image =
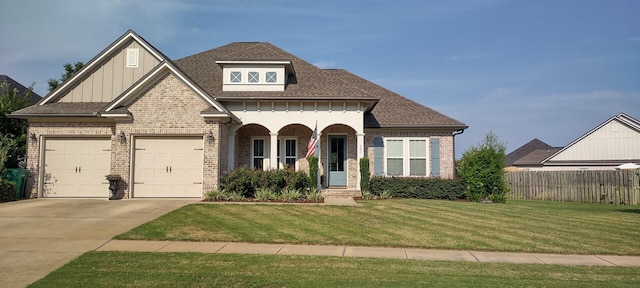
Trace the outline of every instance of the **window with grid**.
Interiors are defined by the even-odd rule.
[[[393,176],[421,176],[423,177],[428,175],[428,138],[385,138],[385,159],[386,175]]]
[[[262,170],[264,169],[265,147],[265,140],[263,139],[254,139],[252,143],[252,167],[253,169]]]
[[[268,83],[276,83],[277,81],[277,73],[275,72],[266,72],[265,76],[267,84]]]
[[[248,82],[253,83],[258,83],[259,81],[259,72],[249,72],[248,75]]]
[[[234,71],[230,73],[230,81],[234,83],[240,83],[242,78],[241,76],[241,72]]]

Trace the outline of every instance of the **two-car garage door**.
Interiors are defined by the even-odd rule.
[[[134,146],[133,185],[129,187],[133,197],[201,197],[203,170],[203,141],[201,137],[185,138],[136,138]],[[105,175],[110,174],[111,156],[111,139],[62,139],[52,138],[45,141],[43,188],[43,197],[90,197],[105,198],[109,197],[108,183],[105,179]],[[124,179],[129,177],[123,174]]]

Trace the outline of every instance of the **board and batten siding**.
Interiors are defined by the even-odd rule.
[[[579,161],[600,160],[604,161],[609,160],[635,160],[640,159],[640,133],[616,120],[613,120],[575,143],[549,160],[549,162],[558,161]]]
[[[136,82],[160,63],[158,59],[154,56],[136,41],[131,41],[131,43],[122,49],[114,56],[101,65],[79,84],[61,98],[59,102],[111,102],[125,90]],[[138,49],[138,66],[135,68],[128,68],[126,63],[127,57],[127,49]]]

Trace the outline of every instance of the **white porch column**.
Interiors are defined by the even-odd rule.
[[[365,156],[364,153],[364,138],[365,134],[363,133],[358,133],[356,134],[357,138],[356,140],[357,150],[357,177],[356,188],[357,190],[361,190],[360,183],[361,178],[360,167],[360,159],[361,159]]]
[[[322,165],[322,153],[321,149],[322,145],[321,146],[322,133],[318,132],[316,136],[317,136],[316,147],[316,154],[318,158],[318,165],[317,182],[317,186],[316,188],[318,191],[322,190],[321,175],[323,174],[323,170],[321,170],[325,167]]]
[[[278,167],[279,160],[277,156],[277,149],[278,133],[270,133],[270,162],[270,166],[269,166],[271,170],[275,170],[279,168]]]

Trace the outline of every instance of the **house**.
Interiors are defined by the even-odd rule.
[[[552,147],[541,141],[535,139],[510,153],[505,159],[505,164],[512,167],[530,170],[613,170],[619,165],[627,163],[640,163],[640,121],[624,113],[621,113],[613,116],[564,147]]]
[[[261,42],[236,42],[173,61],[134,32],[128,31],[87,63],[83,68],[36,104],[13,113],[12,117],[28,119],[30,138],[28,142],[27,168],[31,171],[31,197],[109,197],[104,175],[115,174],[122,176],[117,192],[125,198],[156,197],[202,197],[203,192],[217,188],[222,175],[243,166],[255,169],[277,169],[285,167],[308,172],[307,145],[315,130],[319,144],[316,152],[321,164],[323,193],[338,191],[359,196],[359,159],[369,157],[371,174],[382,175],[449,178],[454,176],[454,136],[467,128],[465,124],[406,98],[344,70],[321,69],[269,43]]]
[[[554,147],[536,138],[533,139],[505,156],[505,167],[511,170],[539,168],[542,167],[542,160],[546,159],[549,156],[560,150],[563,147]]]
[[[18,89],[18,95],[23,95],[28,88],[18,82],[14,80],[10,77],[6,75],[0,75],[0,83],[6,82],[9,84],[9,88],[13,90],[14,89]],[[43,98],[33,91],[31,91],[30,94],[30,101],[31,105],[35,104]]]
[[[542,161],[544,168],[549,170],[566,169],[612,170],[619,165],[627,163],[640,163],[640,121],[624,113],[620,113],[611,117],[555,153],[546,158]]]

